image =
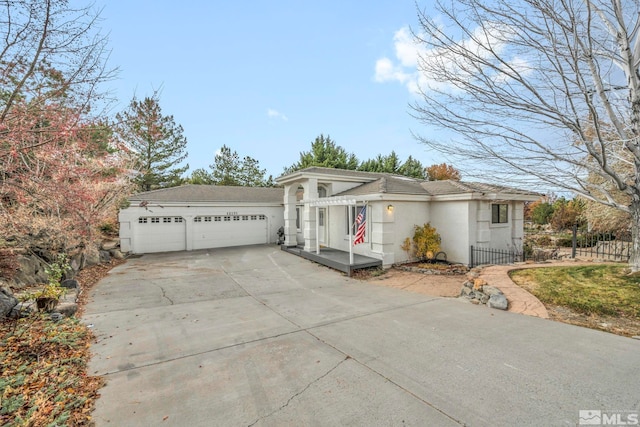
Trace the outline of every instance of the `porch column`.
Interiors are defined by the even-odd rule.
[[[303,234],[305,241],[305,245],[304,250],[310,252],[314,251],[316,248],[317,235],[316,234],[316,208],[311,207],[309,203],[305,203],[303,211]],[[309,200],[314,200],[318,198],[318,187],[317,178],[309,178],[308,181],[302,184],[304,189],[304,199]]]
[[[316,242],[316,254],[320,254],[320,244],[318,236],[319,236],[319,208],[316,204],[315,208],[316,222],[315,220]]]
[[[293,185],[286,185],[284,189],[284,218],[285,246],[297,246],[296,214],[296,191],[298,187],[298,183]]]

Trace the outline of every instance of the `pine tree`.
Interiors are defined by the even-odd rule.
[[[220,152],[215,155],[214,162],[210,167],[212,171],[210,175],[212,179],[212,184],[218,185],[258,187],[273,186],[273,181],[271,177],[267,180],[265,180],[266,169],[261,169],[257,160],[247,155],[241,159],[238,153],[225,145],[220,148]]]
[[[299,161],[289,167],[284,169],[284,173],[291,173],[298,170],[314,166],[351,170],[357,170],[359,162],[357,158],[353,153],[349,153],[342,147],[337,145],[329,136],[325,137],[321,134],[312,142],[310,151],[306,152],[301,152]]]
[[[117,135],[123,143],[129,146],[135,158],[136,169],[140,173],[133,179],[140,191],[146,191],[180,185],[182,181],[181,175],[188,170],[188,165],[180,166],[187,156],[186,148],[187,140],[184,136],[182,126],[175,123],[173,116],[166,116],[162,114],[158,92],[154,92],[153,96],[138,100],[135,96],[126,110],[116,115],[117,123]]]

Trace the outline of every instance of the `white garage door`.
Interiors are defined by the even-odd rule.
[[[267,225],[268,226],[267,216],[259,214],[251,214],[249,215],[223,215],[201,216],[193,217],[193,250],[201,249],[236,246],[268,243]]]
[[[186,223],[184,218],[180,217],[139,217],[135,228],[134,243],[134,253],[141,253],[165,252],[186,250]]]

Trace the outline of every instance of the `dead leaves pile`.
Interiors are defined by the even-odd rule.
[[[91,424],[91,413],[98,389],[102,386],[102,379],[98,377],[90,377],[86,375],[86,365],[89,358],[89,349],[92,338],[89,330],[78,319],[70,318],[55,323],[45,316],[36,316],[28,318],[0,324],[0,360],[2,360],[2,371],[0,375],[0,426],[26,426],[65,425],[82,426]]]
[[[91,413],[104,379],[87,375],[87,366],[90,356],[90,346],[93,341],[92,331],[76,318],[66,318],[58,322],[51,321],[49,316],[36,314],[24,319],[0,322],[0,426],[92,426]],[[114,266],[123,262],[119,261],[82,271],[77,278],[81,284],[85,298],[88,290]],[[79,301],[81,309],[85,301]]]

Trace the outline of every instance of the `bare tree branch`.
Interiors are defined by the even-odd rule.
[[[574,192],[592,200],[631,213],[637,228],[638,255],[633,263],[640,269],[640,29],[640,2],[632,0],[525,0],[515,3],[508,0],[459,0],[453,3],[437,1],[437,18],[419,10],[419,27],[413,32],[420,52],[419,65],[420,77],[419,100],[412,105],[412,115],[425,124],[453,131],[457,136],[454,141],[436,141],[426,135],[417,135],[418,140],[452,160],[465,176],[487,180],[508,179],[517,184],[537,189],[553,187]],[[621,197],[629,202],[620,203]]]

